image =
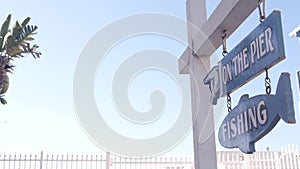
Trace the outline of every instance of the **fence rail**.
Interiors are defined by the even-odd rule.
[[[190,157],[167,157],[145,158],[130,158],[114,156],[109,153],[87,154],[52,154],[41,152],[37,153],[33,153],[29,154],[25,153],[4,154],[0,154],[0,169],[128,169],[181,169],[191,169],[193,166],[193,159]]]
[[[193,157],[166,157],[144,158],[139,158],[119,157],[106,152],[84,154],[58,153],[51,153],[40,152],[36,153],[0,153],[0,169],[190,169],[194,168]],[[286,146],[280,152],[262,151],[249,155],[243,154],[238,151],[217,151],[217,157],[218,169],[300,169],[300,153],[297,146]]]
[[[277,152],[271,151],[262,151],[256,152],[250,155],[244,154],[238,151],[222,151],[217,153],[218,165],[218,169],[300,169],[300,153],[297,146],[293,145],[288,145],[281,149],[282,150]]]

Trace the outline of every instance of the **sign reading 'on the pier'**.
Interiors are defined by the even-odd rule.
[[[219,62],[217,66],[213,67],[204,80],[204,83],[209,85],[212,93],[212,97],[211,99],[213,104],[216,104],[218,98],[232,92],[241,86],[265,71],[265,69],[269,68],[286,58],[285,57],[283,38],[281,18],[280,11],[273,11],[271,15],[270,15],[258,26],[247,36]]]

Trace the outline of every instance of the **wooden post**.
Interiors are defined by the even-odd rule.
[[[300,93],[300,71],[297,72],[298,84],[299,90],[298,90]],[[299,95],[298,106],[298,112],[300,112],[300,97]]]
[[[207,20],[206,9],[206,0],[187,0],[186,6],[188,25],[188,37],[189,47],[184,52],[179,61],[179,71],[183,74],[191,74],[191,94],[193,126],[194,155],[195,161],[195,169],[216,169],[217,167],[216,151],[214,127],[214,120],[212,106],[210,103],[210,92],[207,86],[203,85],[203,80],[210,69],[210,57],[221,44],[221,33],[226,30],[227,37],[231,35],[244,20],[257,8],[258,2],[257,0],[222,0],[213,13]],[[191,28],[193,25],[199,28],[198,32]],[[203,34],[207,37],[208,38],[203,38]]]

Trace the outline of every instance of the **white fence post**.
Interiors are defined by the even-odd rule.
[[[106,152],[106,169],[109,169],[110,168],[111,160],[110,156],[110,152]]]
[[[43,163],[43,151],[41,151],[40,160],[40,169],[42,169]]]

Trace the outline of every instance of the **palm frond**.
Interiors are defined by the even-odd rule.
[[[21,25],[17,22],[16,23],[13,29],[12,35],[11,35],[7,38],[6,45],[6,49],[9,56],[14,57],[23,57],[23,54],[27,53],[31,53],[32,54],[34,58],[39,58],[41,54],[41,53],[36,51],[38,47],[37,45],[33,45],[31,48],[29,41],[31,41],[35,39],[31,36],[36,33],[35,31],[39,28],[36,26],[29,25],[25,25],[23,24],[29,21],[27,18]]]
[[[6,93],[9,87],[9,82],[8,73],[12,73],[14,66],[11,62],[16,58],[22,57],[26,54],[32,54],[34,58],[40,58],[41,53],[37,51],[39,45],[31,45],[31,42],[34,40],[33,35],[36,34],[37,26],[28,25],[31,17],[27,17],[21,24],[17,21],[11,30],[9,28],[11,17],[9,14],[7,18],[3,23],[0,30],[0,103],[5,104],[7,103],[5,99],[3,94]]]
[[[23,26],[21,27],[24,27],[28,24],[31,19],[32,18],[28,17],[25,19],[24,20],[21,25]]]
[[[9,29],[10,22],[11,18],[11,14],[9,14],[7,18],[3,24],[0,31],[0,52],[3,52],[4,49],[3,46],[5,35],[8,33]]]

